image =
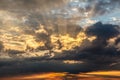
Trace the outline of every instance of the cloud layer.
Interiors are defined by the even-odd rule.
[[[0,3],[0,76],[19,75],[24,74],[44,72],[68,72],[72,73],[85,72],[100,70],[120,70],[120,58],[119,60],[120,54],[120,26],[118,25],[105,23],[106,18],[102,18],[100,22],[90,20],[93,19],[98,18],[106,14],[112,14],[112,11],[117,12],[120,6],[118,5],[120,2],[119,0],[83,0],[85,1],[79,0],[25,0],[1,0]],[[116,21],[116,17],[106,17],[108,18],[112,18]],[[83,19],[85,25],[81,26]]]

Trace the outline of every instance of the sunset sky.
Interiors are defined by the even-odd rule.
[[[116,76],[120,78],[119,74],[120,68],[120,4],[120,0],[0,0],[0,79],[4,78],[4,79],[10,76],[16,80],[17,80],[16,76],[24,78],[26,76],[38,75],[46,72],[46,77],[48,74],[53,75],[58,75],[62,77],[67,75],[70,76],[76,74],[76,76],[94,75],[98,77],[98,75],[102,76],[106,76],[106,74],[110,76]],[[102,72],[103,71],[113,71],[108,73]],[[114,73],[116,75],[110,75]],[[86,73],[83,75],[84,71]]]

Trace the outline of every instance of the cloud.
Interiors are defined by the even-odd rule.
[[[37,55],[43,52],[36,52],[36,54],[33,52],[30,53],[30,55],[36,55],[29,58],[29,53],[25,53],[25,56],[28,56],[27,58],[23,58],[23,56],[19,58],[20,54],[24,54],[24,51],[12,50],[8,50],[8,54],[13,57],[13,59],[3,60],[5,59],[0,59],[0,76],[13,75],[20,74],[24,74],[40,72],[49,72],[53,71],[58,72],[69,72],[74,73],[88,71],[101,70],[114,69],[119,70],[119,60],[120,54],[119,45],[120,39],[119,41],[120,28],[118,25],[106,24],[99,22],[87,27],[84,32],[84,28],[84,27],[81,28],[80,26],[76,25],[76,23],[64,20],[63,18],[59,18],[59,16],[58,15],[56,19],[52,13],[48,12],[53,9],[64,8],[64,4],[67,4],[62,0],[6,0],[1,0],[0,3],[0,10],[4,12],[1,15],[5,14],[3,18],[0,19],[1,28],[1,32],[10,34],[10,37],[4,38],[6,39],[2,41],[7,41],[12,43],[10,45],[17,43],[15,42],[16,40],[20,41],[19,45],[21,44],[21,45],[25,44],[26,46],[26,42],[22,44],[22,41],[27,40],[29,40],[30,45],[36,45],[37,45],[38,49],[40,47],[36,44],[43,41],[47,50],[52,50],[53,46],[51,42],[51,35],[55,34],[60,35],[69,34],[70,36],[70,40],[71,40],[75,41],[78,34],[83,31],[87,38],[83,39],[81,45],[77,44],[78,46],[74,47],[74,49],[70,50],[63,50],[63,52],[59,53],[53,51],[54,56],[52,58],[48,55],[46,55],[38,57]],[[88,3],[86,7],[86,11],[90,11],[93,12],[92,16],[100,15],[110,11],[111,9],[115,8],[114,5],[120,2],[118,1],[120,0],[113,1],[115,0],[104,0],[106,1],[100,0],[94,0],[92,1],[90,0],[86,3]],[[6,26],[4,25],[8,22],[12,22],[10,24],[16,25],[19,26],[18,31],[17,33],[17,28],[15,33],[11,30],[10,32],[9,30],[11,26],[8,28],[6,24]],[[83,63],[81,64],[66,64],[62,62],[65,60],[74,60],[83,61]],[[115,43],[110,46],[108,41],[112,38],[117,38],[115,39]],[[0,44],[0,51],[4,49],[3,43],[1,41]],[[118,64],[113,67],[108,66],[113,63],[118,63]],[[91,41],[90,42],[89,37],[95,37],[93,36],[97,37],[93,40]],[[44,30],[42,32],[41,29],[40,24],[44,24],[43,25]],[[62,45],[63,47],[62,42],[58,42],[61,47]],[[70,43],[66,45],[69,47],[72,42],[70,41]],[[15,41],[10,41],[11,35],[13,40]],[[37,43],[35,44],[34,44],[34,40]],[[12,37],[14,36],[17,37],[17,38]],[[21,41],[18,39],[23,39]],[[6,17],[6,15],[10,15]],[[14,31],[15,29],[16,27],[14,27]],[[4,24],[2,23],[5,22]],[[15,24],[18,23],[20,24]]]
[[[63,5],[64,1],[62,0],[61,1],[57,0],[48,0],[50,1],[46,0],[19,0],[21,1],[17,0],[10,0],[6,1],[2,0],[0,1],[1,3],[0,4],[0,8],[6,10],[14,10],[12,11],[17,10],[19,10],[23,11],[28,10],[26,11],[37,9],[35,8],[39,8],[41,10],[45,10],[46,8],[46,10],[56,7],[60,7],[58,6]]]
[[[115,42],[116,45],[120,43],[120,38],[117,38]]]
[[[119,34],[119,26],[118,25],[106,24],[102,24],[101,22],[97,22],[97,23],[87,28],[86,33],[87,34],[93,36],[97,36],[97,38],[107,39],[118,36]]]
[[[1,40],[0,42],[0,50],[1,52],[4,48],[3,42]]]
[[[0,62],[0,76],[4,76],[26,74],[32,73],[47,72],[52,72],[50,71],[59,72],[68,72],[72,73],[85,72],[99,70],[111,70],[109,69],[115,70],[119,70],[118,65],[119,67],[119,60],[120,52],[115,48],[117,47],[112,46],[108,46],[107,40],[108,40],[111,38],[118,36],[119,34],[118,26],[109,24],[102,24],[101,22],[97,22],[99,23],[94,24],[86,29],[86,35],[91,36],[96,36],[98,37],[94,40],[92,42],[87,39],[84,40],[80,46],[74,48],[74,50],[63,51],[62,53],[53,53],[56,55],[53,57],[52,58],[47,55],[40,57],[25,58],[15,59],[17,58],[5,60],[1,59]],[[63,60],[76,60],[81,61],[84,63],[72,64],[62,63],[65,61]],[[43,35],[43,34],[38,34],[38,39],[41,39],[45,40],[39,35]],[[10,51],[10,54],[16,54],[16,51]],[[110,63],[111,65],[112,63],[116,63],[117,64],[112,67],[110,67]],[[45,38],[46,41],[46,37],[44,36]],[[116,42],[118,43],[117,39]]]
[[[6,51],[10,57],[16,58],[14,57],[18,55],[16,54],[21,54],[26,53],[24,51],[14,50],[6,50]]]
[[[87,39],[82,42],[81,46],[74,48],[74,50],[70,51],[64,51],[62,55],[57,55],[52,59],[59,60],[82,60],[91,64],[95,64],[95,66],[99,66],[100,69],[107,69],[105,68],[110,66],[109,65],[109,64],[114,63],[120,62],[119,61],[120,51],[118,51],[114,44],[112,46],[108,46],[108,44],[107,40],[111,39],[109,38],[117,37],[119,34],[119,27],[118,25],[106,24],[102,24],[101,22],[97,22],[99,23],[93,24],[93,25],[88,27],[86,30],[86,34],[89,36],[97,36],[97,38],[91,42],[88,40]],[[117,39],[116,42],[118,41]],[[104,65],[105,67],[103,67]],[[117,69],[119,69],[118,67]]]
[[[75,65],[77,64],[66,64],[61,61],[57,60],[59,61],[51,60],[48,61],[44,60],[36,60],[34,61],[33,59],[33,61],[29,59],[30,60],[20,60],[4,61],[0,61],[1,65],[0,63],[0,76],[8,76],[15,75],[28,74],[32,73],[47,72],[54,72],[52,71],[57,72],[66,72],[77,73],[82,71],[83,72],[89,71],[94,69],[91,67],[95,64],[86,64],[88,63],[79,64]],[[88,68],[87,66],[90,65],[92,66]]]
[[[101,48],[105,48],[108,44],[107,40],[111,39],[109,38],[117,37],[119,34],[120,33],[119,30],[120,27],[118,25],[106,24],[102,24],[101,22],[97,22],[97,23],[87,28],[86,31],[85,31],[88,36],[96,36],[97,37],[96,40],[95,39],[92,43],[94,47],[94,48],[101,49]]]

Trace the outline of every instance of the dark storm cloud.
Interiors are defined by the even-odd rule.
[[[120,43],[120,38],[116,39],[115,43],[116,45]]]
[[[109,56],[110,53],[114,53],[117,52],[116,47],[115,49],[114,45],[109,47],[108,44],[108,42],[107,41],[111,38],[117,37],[120,33],[120,27],[117,25],[107,24],[103,24],[100,22],[98,22],[94,24],[93,25],[88,27],[85,31],[85,32],[88,37],[92,36],[96,36],[96,39],[91,42],[88,40],[87,39],[82,42],[81,46],[75,48],[75,50],[73,51],[70,51],[74,53],[74,51],[77,52],[78,53],[82,54],[82,52],[85,53],[83,52],[87,53],[86,52],[94,54],[103,54],[101,53],[106,54],[107,52]],[[115,41],[116,43],[117,45],[119,41],[119,38]]]
[[[48,56],[41,57],[35,58],[15,60],[0,60],[0,76],[23,74],[41,72],[49,72],[53,71],[60,72],[72,72],[70,73],[89,71],[97,70],[110,69],[109,64],[119,62],[120,52],[113,46],[108,46],[108,42],[107,42],[110,38],[117,37],[119,34],[119,30],[120,30],[118,25],[107,24],[103,24],[100,22],[88,27],[86,31],[86,35],[91,36],[96,36],[97,38],[92,42],[91,43],[88,39],[84,40],[81,46],[74,48],[74,50],[68,51],[64,51],[63,53],[59,54],[55,53],[55,57],[51,58]],[[0,9],[2,10],[6,10],[17,14],[17,15],[21,14],[21,15],[26,17],[26,19],[27,19],[23,25],[28,26],[23,29],[26,35],[27,34],[34,35],[37,42],[38,41],[45,41],[45,46],[50,50],[52,47],[51,48],[50,35],[54,32],[46,28],[45,30],[49,33],[48,34],[42,33],[35,33],[35,30],[39,29],[39,24],[42,24],[46,26],[47,20],[49,20],[53,21],[53,26],[55,32],[56,30],[56,33],[62,33],[62,31],[64,31],[66,27],[65,28],[66,25],[63,26],[65,27],[61,29],[61,32],[58,28],[58,27],[62,27],[55,24],[56,20],[43,13],[45,13],[51,9],[59,7],[64,4],[64,0],[0,0]],[[110,3],[104,1],[109,1],[107,0],[98,0],[98,4],[97,2],[96,4],[93,2],[97,0],[93,0],[88,3],[90,4],[86,7],[88,11],[89,10],[93,9],[93,15],[102,14],[109,11],[105,9],[107,9],[107,7],[111,9],[115,8],[114,5],[118,4],[120,0],[110,0]],[[73,36],[77,35],[82,29],[78,26],[74,25],[72,25],[68,23],[66,32],[70,34]],[[82,64],[72,64],[74,65],[66,64],[62,63],[62,60],[77,60],[84,61],[84,63]],[[24,53],[15,50],[12,50],[8,51],[9,55],[15,57],[16,54],[19,54]],[[120,64],[118,64],[112,68],[111,69],[115,69],[120,70],[119,65],[120,67]],[[4,47],[2,43],[0,43],[0,49],[1,51]],[[120,39],[117,39],[115,45],[115,46],[119,43]]]
[[[88,35],[93,36],[97,36],[97,38],[108,39],[113,37],[117,37],[115,36],[119,35],[120,31],[119,33],[119,26],[118,25],[106,24],[102,24],[101,22],[97,22],[97,23],[87,28],[86,33]]]
[[[102,24],[101,22],[97,22],[97,23],[87,28],[86,31],[85,31],[88,36],[95,36],[98,38],[92,42],[92,43],[95,48],[98,47],[100,50],[100,46],[102,48],[107,46],[107,40],[111,39],[109,38],[117,37],[118,36],[120,32],[119,33],[120,27],[118,25],[106,24]]]
[[[70,51],[64,51],[63,53],[59,54],[57,54],[56,52],[55,57],[51,58],[48,56],[47,55],[43,57],[38,57],[25,59],[11,60],[0,60],[0,76],[4,76],[25,74],[41,72],[69,72],[74,73],[90,71],[101,70],[111,70],[109,69],[116,70],[120,70],[119,65],[120,65],[119,63],[120,51],[116,51],[118,50],[113,46],[107,47],[107,43],[106,41],[110,38],[118,36],[119,32],[119,29],[117,25],[105,24],[103,24],[99,22],[93,25],[88,27],[86,31],[87,35],[90,36],[97,36],[97,38],[92,42],[91,42],[88,40],[87,39],[83,41],[82,46],[77,47]],[[62,62],[64,60],[76,60],[83,61],[83,63],[73,64],[66,64]],[[116,65],[112,66],[112,67],[108,65],[113,64],[111,63],[116,63]],[[41,39],[41,34],[38,34],[38,38]],[[13,54],[14,54],[14,51],[10,52]],[[47,37],[44,36],[46,41],[46,39]],[[117,43],[117,40],[116,41]]]
[[[20,60],[4,61],[0,61],[0,77],[5,76],[17,75],[26,74],[34,73],[47,72],[70,72],[72,73],[85,72],[93,70],[94,70],[96,69],[92,67],[94,67],[94,64],[85,63],[81,64],[76,64],[78,65],[74,64],[66,64],[61,61],[57,60],[59,61],[51,60],[47,60],[49,61],[43,60],[36,60],[34,61],[33,59],[33,61],[29,59],[30,60]],[[87,67],[90,66],[89,68]]]
[[[78,47],[74,48],[74,50],[70,51],[64,51],[62,55],[57,55],[52,59],[59,60],[82,60],[91,64],[96,64],[94,65],[99,66],[100,69],[106,69],[107,66],[108,68],[111,63],[118,63],[119,61],[120,53],[115,46],[116,45],[108,46],[108,42],[107,42],[110,38],[117,37],[119,34],[119,30],[120,30],[118,25],[107,24],[103,24],[100,22],[99,22],[91,26],[89,26],[86,30],[86,34],[89,36],[96,36],[97,38],[91,42],[88,40],[87,39],[83,41],[82,45]],[[117,43],[120,40],[116,40]],[[115,68],[118,69],[120,68]]]

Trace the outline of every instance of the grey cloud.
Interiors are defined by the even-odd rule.
[[[116,45],[120,43],[120,38],[117,38],[115,42]]]
[[[75,48],[73,49],[75,50],[69,51],[64,51],[62,55],[57,55],[52,59],[59,60],[84,60],[82,61],[86,60],[85,61],[87,60],[89,63],[94,64],[101,66],[108,66],[109,64],[117,62],[118,63],[119,61],[120,51],[118,51],[116,47],[113,46],[115,45],[111,46],[106,46],[108,45],[107,40],[108,40],[113,37],[117,37],[119,34],[119,29],[117,29],[115,28],[119,26],[115,25],[107,24],[103,24],[99,22],[93,25],[88,27],[86,33],[87,31],[87,34],[88,36],[92,35],[93,36],[97,36],[97,38],[91,42],[87,40],[84,40],[82,44],[83,45]],[[101,69],[104,69],[104,67],[101,67]],[[118,42],[117,40],[116,42]]]
[[[110,38],[116,36],[119,34],[119,30],[117,30],[118,26],[119,25],[105,24],[100,23],[102,22],[98,22],[93,25],[87,28],[86,33],[89,35],[91,35],[99,37],[105,38],[105,35],[108,40]],[[103,34],[104,34],[104,35],[103,36]]]
[[[1,40],[0,42],[0,50],[1,52],[4,48],[3,42]]]
[[[63,51],[63,53],[59,54],[57,54],[56,52],[55,57],[50,58],[49,56],[39,57],[32,58],[9,60],[0,60],[0,76],[5,76],[25,74],[33,73],[46,72],[66,72],[74,73],[83,72],[93,71],[100,70],[111,70],[109,69],[116,70],[120,70],[120,68],[118,67],[120,64],[118,63],[119,61],[120,53],[114,46],[110,47],[108,47],[106,46],[108,45],[103,43],[110,38],[118,35],[118,33],[116,34],[117,31],[116,30],[114,25],[108,24],[97,23],[87,28],[89,29],[87,33],[90,32],[88,35],[95,35],[98,37],[100,37],[100,39],[96,39],[92,42],[91,42],[88,40],[87,39],[83,41],[82,46],[81,46],[74,48],[74,50],[67,51]],[[62,62],[64,60],[75,60],[82,61],[85,63],[71,64],[66,64]],[[101,32],[102,32],[103,29],[105,31],[104,35],[106,35],[106,37],[103,36]],[[111,67],[109,65],[113,63],[117,63],[117,64]],[[95,31],[93,31],[91,33],[91,29]],[[14,50],[13,53],[11,54],[14,54]],[[39,35],[38,35],[39,37],[41,36]],[[110,28],[112,29],[109,29]],[[114,31],[115,29],[115,32]],[[96,32],[97,31],[99,32]],[[104,38],[106,39],[103,39]]]
[[[15,60],[0,60],[0,76],[23,74],[41,72],[49,72],[53,71],[60,72],[69,72],[74,73],[88,71],[110,69],[115,69],[120,70],[119,66],[120,64],[118,64],[112,68],[108,66],[112,63],[116,63],[119,62],[120,52],[113,46],[108,47],[107,44],[108,46],[107,40],[111,38],[116,37],[120,34],[119,31],[120,30],[118,25],[107,24],[103,24],[100,22],[88,27],[86,31],[86,35],[91,36],[97,36],[97,38],[92,42],[88,41],[87,39],[83,41],[82,45],[78,47],[75,47],[74,50],[68,51],[63,51],[63,53],[59,54],[55,53],[55,57],[51,58],[47,56],[35,58]],[[69,34],[73,37],[75,37],[79,32],[83,30],[80,26],[74,25],[68,21],[66,25],[59,26],[56,22],[56,18],[51,17],[46,14],[42,14],[49,10],[55,8],[60,8],[62,4],[63,6],[64,0],[1,0],[0,3],[0,9],[2,10],[6,10],[15,13],[19,16],[24,16],[28,20],[24,22],[23,26],[26,26],[23,29],[25,34],[33,35],[38,42],[41,40],[47,42],[45,43],[47,48],[51,49],[50,35],[54,33],[64,33],[64,31]],[[111,9],[116,8],[116,6],[114,7],[115,4],[119,3],[119,0],[110,0],[110,3],[104,2],[109,0],[97,0],[99,2],[95,4],[94,3],[95,0],[88,0],[89,4],[90,5],[86,6],[86,11],[88,10],[92,10],[93,8],[93,15],[96,16],[94,15],[104,14],[107,10],[106,11],[106,6]],[[74,65],[66,64],[62,63],[63,60],[75,60],[84,61],[84,63],[82,64],[72,64]],[[39,24],[41,24],[45,25],[45,29],[48,33],[48,35],[43,33],[37,33],[36,35],[35,30],[39,29]],[[11,50],[7,52],[10,54],[8,55],[15,55],[20,53],[21,54],[22,52]],[[47,20],[51,20],[52,26],[54,30],[50,30],[47,24]],[[2,43],[0,43],[0,49],[1,51],[4,47]],[[120,42],[119,37],[116,41],[115,45],[116,45]],[[62,29],[59,28],[63,27],[62,28]]]
[[[8,1],[4,0],[1,0],[0,3],[0,9],[7,10],[14,10],[12,11],[17,10],[17,11],[19,10],[23,11],[21,10],[25,11],[26,9],[26,11],[33,10],[37,9],[37,8],[43,11],[45,11],[45,8],[47,10],[53,8],[60,7],[58,6],[63,5],[64,1],[62,0],[6,0]]]
[[[12,60],[14,61],[0,61],[1,65],[0,63],[1,67],[0,65],[0,75],[1,77],[4,76],[18,75],[25,74],[35,73],[44,72],[54,72],[52,71],[57,72],[68,72],[72,73],[85,72],[95,70],[94,68],[93,70],[93,66],[94,64],[85,63],[81,64],[76,64],[78,65],[74,64],[66,64],[64,63],[60,60],[61,61],[57,60],[59,61],[51,60],[47,61],[43,60],[44,61],[37,61],[39,60],[34,61],[28,60],[30,61],[24,60],[20,60],[22,61],[16,60],[17,61]],[[90,66],[89,68],[86,66]]]

